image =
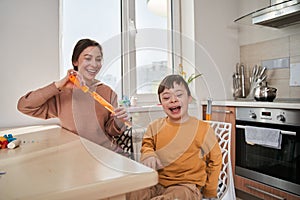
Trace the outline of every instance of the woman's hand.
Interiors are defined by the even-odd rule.
[[[69,69],[66,76],[64,77],[60,80],[55,82],[56,87],[59,89],[64,88],[62,87],[68,88],[72,88],[74,87],[73,83],[69,80],[69,76],[72,75],[76,76],[80,82],[84,85],[84,83],[83,79],[80,74],[76,71],[72,69]]]
[[[129,121],[129,116],[125,108],[123,107],[119,107],[114,110],[114,114],[112,114],[115,118],[115,122],[119,128],[122,128],[124,126],[124,122],[127,121]]]
[[[158,170],[163,168],[163,166],[160,160],[154,156],[151,156],[147,158],[142,161],[142,165],[143,163],[144,165],[149,167],[155,170]]]
[[[60,80],[55,82],[55,84],[58,89],[60,89],[64,87],[70,88],[73,87],[73,84],[70,82],[69,77],[72,73],[73,74],[77,75],[77,72],[75,70],[71,69],[69,69],[66,76],[61,79]]]

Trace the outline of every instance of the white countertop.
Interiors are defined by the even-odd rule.
[[[236,100],[213,100],[211,105],[222,106],[245,107],[255,107],[274,108],[295,109],[300,109],[300,99],[298,100],[288,100],[290,99],[284,100],[280,100],[272,102],[265,102],[246,99],[240,99]],[[127,110],[130,113],[141,112],[145,112],[162,111],[162,109],[161,105],[150,105],[148,106],[129,107]],[[197,104],[190,104],[189,108],[194,109],[192,108],[197,108]],[[202,105],[207,105],[207,101],[205,100],[201,100],[200,103]]]
[[[144,112],[148,112],[163,111],[163,109],[161,105],[160,104],[156,104],[154,105],[147,105],[143,106],[129,107],[127,108],[127,112],[131,113]],[[193,109],[197,108],[197,104],[195,103],[190,103],[189,106],[189,108]]]
[[[157,172],[143,165],[111,151],[58,127],[53,128],[46,130],[32,131],[25,134],[19,134],[14,136],[22,141],[20,147],[13,149],[0,149],[0,171],[7,173],[0,176],[0,184],[1,192],[0,199],[77,199],[101,199],[105,198],[116,199],[125,199],[125,193],[154,185],[158,182]]]
[[[283,101],[265,102],[252,100],[248,100],[244,99],[246,100],[218,100],[212,101],[212,105],[221,106],[225,106],[244,107],[255,107],[274,108],[295,109],[300,109],[300,101],[292,101],[286,100],[288,101]],[[201,101],[201,105],[207,105],[207,101]]]

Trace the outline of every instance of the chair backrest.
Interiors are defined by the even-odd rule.
[[[219,182],[218,189],[217,193],[218,199],[227,200],[235,200],[236,198],[234,187],[234,184],[232,170],[230,155],[231,141],[231,131],[232,127],[231,123],[212,121],[207,121],[211,126],[213,128],[218,139],[219,144],[222,152],[222,168],[219,177]]]
[[[132,127],[127,127],[125,131],[119,136],[116,136],[115,138],[116,142],[123,150],[123,155],[130,158],[134,160],[133,139],[132,141]]]

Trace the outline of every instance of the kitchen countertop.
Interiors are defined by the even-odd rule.
[[[227,100],[214,100],[212,101],[212,105],[219,106],[224,106],[245,107],[257,107],[272,108],[293,109],[300,109],[300,99],[276,99],[272,102],[267,102],[257,101],[253,99],[241,99],[243,98],[235,100],[231,99]],[[156,105],[140,106],[134,107],[130,107],[126,110],[130,113],[141,112],[149,112],[162,111],[162,106],[157,104]],[[195,103],[193,103],[189,105],[189,109],[194,109],[198,107]],[[201,100],[199,105],[207,105],[207,100]]]
[[[143,165],[89,141],[58,126],[54,126],[49,129],[45,129],[38,127],[38,131],[29,128],[23,129],[11,130],[6,134],[13,133],[17,134],[13,136],[22,141],[20,146],[14,149],[0,149],[0,171],[4,173],[0,177],[1,199],[85,199],[125,199],[125,194],[128,192],[151,186],[156,184],[158,179],[157,172]],[[23,134],[16,133],[17,132],[28,132]]]
[[[160,104],[156,104],[154,105],[147,105],[143,106],[129,107],[127,108],[127,112],[129,113],[146,112],[150,112],[163,111],[163,109],[161,105]],[[197,109],[197,107],[198,107],[196,103],[190,103],[189,105],[189,109]]]
[[[218,100],[212,101],[212,105],[221,106],[225,106],[244,107],[255,107],[274,108],[293,109],[300,109],[300,99],[278,99],[272,102],[267,102],[257,101],[249,99],[238,99],[236,100]],[[203,101],[205,100],[201,101],[201,105],[207,105],[207,101]]]

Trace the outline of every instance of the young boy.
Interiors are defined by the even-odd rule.
[[[157,185],[128,194],[127,199],[142,200],[174,199],[187,200],[202,199],[202,195],[206,198],[216,197],[217,193],[218,179],[222,163],[222,154],[213,130],[209,124],[189,115],[188,112],[188,105],[192,100],[191,94],[188,86],[185,80],[179,75],[169,75],[163,79],[159,86],[158,91],[159,100],[162,105],[164,112],[168,115],[164,118],[161,118],[154,121],[149,125],[143,139],[141,151],[141,163],[158,171],[159,181]]]

